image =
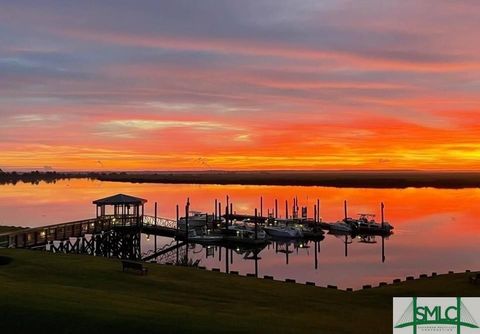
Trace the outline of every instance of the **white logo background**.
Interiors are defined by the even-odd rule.
[[[456,306],[456,298],[446,297],[418,297],[417,302],[418,306],[427,306],[432,307],[439,305],[444,309],[449,306]],[[413,299],[412,297],[393,297],[393,327],[394,327],[403,315]],[[456,334],[457,330],[456,326],[446,325],[419,325],[417,328],[417,334],[422,334],[427,333],[431,334],[442,333]],[[462,297],[461,300],[480,327],[480,298],[474,297]],[[413,334],[413,326],[409,326],[402,328],[393,328],[393,333],[396,334]],[[463,326],[461,328],[461,334],[480,334],[480,328],[471,328]]]

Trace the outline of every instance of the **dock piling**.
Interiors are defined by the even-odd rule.
[[[225,211],[226,226],[228,230],[229,222],[229,208],[227,204]]]
[[[187,198],[187,203],[185,209],[185,216],[186,234],[185,238],[186,242],[186,251],[185,253],[186,263],[188,263],[188,253],[189,235],[189,207],[190,205],[189,198]]]
[[[317,222],[320,222],[320,201],[317,197]]]
[[[154,217],[155,215],[154,221],[154,225],[157,226],[158,209],[158,205],[156,201],[155,203],[154,210]],[[157,249],[157,235],[155,235],[154,240],[154,246],[155,252]]]
[[[257,208],[255,208],[255,219],[254,223],[255,229],[255,240],[258,240],[258,230],[257,215]]]
[[[385,238],[382,234],[382,247],[381,245],[382,249],[382,263],[384,263],[386,258],[385,255]]]
[[[381,226],[383,230],[384,227],[384,204],[382,201],[381,206]]]
[[[178,233],[179,225],[178,227],[179,221],[179,206],[177,203],[176,208],[176,234],[178,237]]]
[[[261,195],[260,200],[260,216],[263,217],[263,198]]]
[[[221,211],[222,213],[221,206],[221,202],[218,202],[218,218],[220,225],[221,228],[221,218],[222,216]]]

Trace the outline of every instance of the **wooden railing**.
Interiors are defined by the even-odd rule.
[[[145,215],[143,217],[143,224],[146,226],[157,226],[172,229],[176,229],[177,225],[177,224],[176,220],[169,219],[160,217],[156,217]]]
[[[176,230],[176,221],[169,219],[159,217],[147,216],[136,216],[132,215],[124,216],[117,216],[109,215],[100,217],[45,226],[18,230],[0,234],[0,247],[25,248],[34,247],[44,245],[51,241],[58,240],[66,240],[72,237],[81,237],[87,234],[96,234],[108,231],[118,227],[156,227],[167,230],[172,231]]]

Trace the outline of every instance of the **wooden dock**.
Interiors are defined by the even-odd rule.
[[[154,217],[148,216],[141,217],[140,221],[135,217],[129,217],[132,218],[121,221],[113,216],[105,216],[76,221],[62,223],[39,227],[23,229],[13,231],[0,234],[0,240],[3,246],[9,248],[31,248],[44,247],[48,242],[67,240],[70,238],[80,238],[89,235],[101,234],[113,230],[121,230],[127,228],[135,228],[138,232],[155,235],[171,237],[176,237],[176,232],[175,221],[163,218],[158,218],[155,224]]]
[[[190,203],[188,199],[185,208],[185,216],[180,218],[179,206],[176,207],[176,220],[157,216],[157,203],[155,203],[155,216],[145,215],[144,206],[147,200],[122,194],[118,194],[92,202],[96,205],[96,217],[87,219],[38,227],[14,230],[0,235],[0,247],[19,248],[43,248],[54,252],[77,253],[144,260],[167,256],[174,250],[178,259],[179,248],[189,248],[183,246],[192,243],[251,249],[260,249],[270,243],[269,238],[257,238],[257,230],[267,225],[293,225],[303,229],[303,239],[312,240],[318,243],[324,238],[324,230],[329,230],[330,224],[323,222],[320,217],[320,203],[317,199],[313,212],[313,219],[308,216],[307,207],[299,207],[297,197],[293,202],[292,215],[288,214],[289,205],[286,200],[284,218],[279,217],[278,200],[274,201],[274,206],[271,210],[267,209],[267,216],[263,216],[263,198],[260,198],[260,212],[256,208],[253,215],[237,214],[233,209],[233,204],[228,195],[222,216],[222,204],[216,199],[214,203],[214,210],[212,215],[205,214],[205,230],[196,229],[197,235],[191,236],[188,222],[190,210]],[[155,241],[154,251],[148,254],[141,254],[141,234],[173,238],[172,243],[166,247],[158,249]],[[247,237],[241,233],[230,233],[229,228],[237,221],[243,221],[254,225],[255,237]],[[382,258],[384,262],[384,238],[392,234],[377,230],[368,230],[362,231],[353,230],[349,234],[350,238],[358,234],[362,236],[377,235],[382,236]],[[345,216],[344,221],[348,222],[346,200],[344,206]],[[184,220],[184,229],[179,229],[178,222]],[[345,254],[347,257],[347,245],[345,241]],[[382,228],[384,221],[382,204]],[[365,237],[365,242],[370,242],[369,238]]]

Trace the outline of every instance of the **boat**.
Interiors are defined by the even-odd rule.
[[[210,244],[219,242],[223,240],[223,235],[216,233],[207,232],[203,234],[197,234],[196,230],[193,230],[189,231],[189,242],[193,242],[201,244]]]
[[[267,234],[273,237],[286,238],[301,238],[303,237],[303,233],[301,229],[299,228],[294,227],[290,226],[267,226],[263,228]]]
[[[359,214],[359,218],[355,220],[351,223],[352,228],[355,232],[362,233],[392,233],[394,227],[387,222],[377,223],[374,219],[375,215],[371,214]]]
[[[234,224],[227,226],[224,232],[224,233],[230,236],[235,236],[239,238],[246,239],[255,239],[255,227],[250,226],[246,223],[242,224]],[[267,236],[264,230],[262,230],[258,225],[256,233],[256,239],[258,239],[263,240],[267,238]]]
[[[213,221],[213,215],[208,215],[207,213],[203,213],[194,211],[192,211],[188,217],[188,228],[191,229],[197,229],[205,227],[207,224]],[[186,217],[181,217],[178,222],[178,228],[182,230],[186,230]]]
[[[319,224],[314,224],[316,223],[311,224],[309,223],[307,224],[302,224],[301,227],[300,227],[304,237],[308,239],[322,239],[324,236],[324,232]]]
[[[338,221],[340,222],[332,223],[329,226],[329,231],[334,233],[337,232],[346,233],[350,233],[352,232],[352,228],[351,225],[343,221]]]

